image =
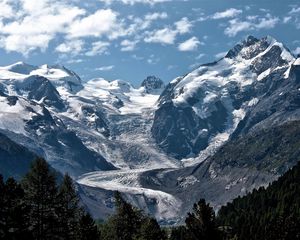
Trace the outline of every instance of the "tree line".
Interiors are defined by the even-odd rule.
[[[157,221],[144,213],[124,200],[119,192],[115,193],[116,212],[104,222],[98,223],[81,207],[79,198],[76,192],[76,188],[71,178],[67,175],[58,183],[55,173],[44,159],[39,158],[33,162],[29,171],[19,183],[11,177],[4,181],[0,174],[0,239],[10,240],[27,239],[46,240],[50,239],[69,240],[161,240],[251,240],[269,239],[276,240],[291,239],[295,240],[300,238],[300,163],[285,174],[267,188],[261,188],[250,193],[243,197],[238,197],[232,202],[221,208],[217,216],[211,206],[203,199],[194,204],[191,212],[187,214],[184,225],[170,228],[162,228]]]

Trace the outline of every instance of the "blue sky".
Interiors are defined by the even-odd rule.
[[[34,65],[51,64],[62,64],[78,73],[85,80],[96,77],[102,77],[109,80],[122,79],[137,85],[148,75],[155,75],[167,82],[180,75],[187,73],[200,64],[212,61],[219,58],[237,42],[249,35],[260,37],[270,35],[282,42],[295,54],[300,54],[300,1],[266,0],[259,1],[235,0],[183,0],[179,1],[165,0],[91,0],[87,1],[73,0],[0,0],[0,65],[6,65],[19,61],[23,61]]]

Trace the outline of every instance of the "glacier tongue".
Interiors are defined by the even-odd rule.
[[[154,209],[152,213],[157,219],[161,222],[177,221],[180,209],[182,202],[170,194],[162,191],[145,188],[140,185],[139,178],[141,174],[148,170],[142,169],[136,169],[134,170],[125,170],[102,172],[95,172],[84,174],[76,181],[80,184],[88,186],[93,187],[104,189],[112,191],[118,191],[124,194],[137,195],[141,195],[154,203]]]

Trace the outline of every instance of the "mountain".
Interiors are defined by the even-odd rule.
[[[257,38],[249,36],[229,50],[225,57],[215,62],[202,65],[190,73],[176,78],[165,87],[162,80],[154,76],[147,77],[138,89],[123,80],[108,81],[102,78],[96,78],[83,82],[77,74],[63,66],[33,66],[23,63],[17,63],[0,69],[0,132],[18,144],[27,148],[35,154],[45,157],[51,166],[62,173],[67,172],[80,184],[80,194],[85,204],[96,218],[103,218],[112,213],[114,205],[112,195],[115,190],[121,191],[125,199],[154,216],[163,224],[173,224],[182,222],[181,218],[200,197],[205,198],[217,209],[237,196],[242,195],[254,188],[265,185],[279,177],[298,161],[298,147],[300,92],[300,58],[296,59],[284,45],[271,37]]]
[[[145,79],[144,79],[141,85],[143,87],[144,87],[146,93],[157,93],[159,94],[164,90],[165,86],[164,82],[161,79],[154,76],[149,76]]]
[[[230,50],[225,57],[216,62],[203,65],[185,76],[177,78],[170,83],[160,97],[159,102],[159,107],[156,111],[152,130],[152,135],[160,147],[168,154],[178,159],[197,157],[202,150],[210,152],[230,138],[232,134],[238,135],[237,128],[240,133],[245,123],[244,132],[254,128],[258,123],[267,118],[271,121],[275,121],[272,116],[275,108],[267,105],[273,100],[271,96],[276,96],[282,92],[281,99],[285,98],[284,94],[295,82],[284,88],[291,69],[295,59],[288,49],[271,37],[266,37],[259,40],[250,36]],[[204,154],[199,161],[203,160],[208,154]],[[297,92],[297,86],[293,89]],[[281,121],[277,115],[277,121]],[[246,120],[249,122],[246,127]],[[259,113],[259,109],[264,110]]]
[[[37,156],[24,147],[16,143],[4,135],[0,133],[0,160],[1,158],[0,164],[1,174],[4,178],[13,177],[17,179],[19,179],[27,173],[31,163]]]
[[[237,196],[258,187],[263,186],[276,179],[299,161],[298,153],[299,111],[299,62],[284,45],[269,36],[259,39],[250,36],[231,49],[225,57],[216,62],[203,65],[185,76],[176,78],[167,85],[158,100],[151,129],[151,133],[158,146],[167,156],[175,158],[186,167],[176,169],[131,170],[112,172],[95,172],[83,176],[77,181],[83,185],[104,190],[118,190],[124,193],[130,201],[146,211],[154,213],[161,223],[171,224],[182,221],[179,216],[183,216],[200,197],[205,198],[217,209]]]
[[[300,178],[300,163],[287,172],[281,177],[266,188],[260,188],[250,193],[243,197],[236,198],[232,202],[221,208],[218,215],[218,219],[222,227],[223,226],[230,226],[233,228],[233,232],[237,237],[237,239],[295,239],[299,238],[300,223],[299,214],[300,204],[299,206]]]

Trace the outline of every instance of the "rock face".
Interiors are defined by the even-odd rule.
[[[0,165],[1,173],[4,178],[13,177],[17,179],[20,179],[29,169],[31,161],[33,161],[36,157],[36,155],[24,147],[16,143],[4,135],[0,133],[0,160],[1,158]]]
[[[159,93],[164,89],[165,85],[163,81],[161,79],[154,76],[149,76],[145,79],[144,79],[141,85],[143,87],[144,87],[146,93],[154,93],[154,94],[159,92]]]
[[[202,151],[221,142],[228,140],[232,135],[237,136],[241,132],[246,132],[255,125],[274,113],[278,113],[278,102],[276,102],[277,109],[273,107],[275,98],[285,99],[284,93],[289,94],[293,101],[297,101],[287,89],[291,89],[297,94],[297,85],[292,77],[293,71],[291,66],[295,59],[288,49],[271,37],[259,39],[250,36],[230,50],[225,57],[216,62],[200,66],[199,68],[183,77],[177,78],[170,83],[160,97],[158,110],[156,111],[152,130],[152,135],[160,147],[167,153],[179,159],[196,156]]]

